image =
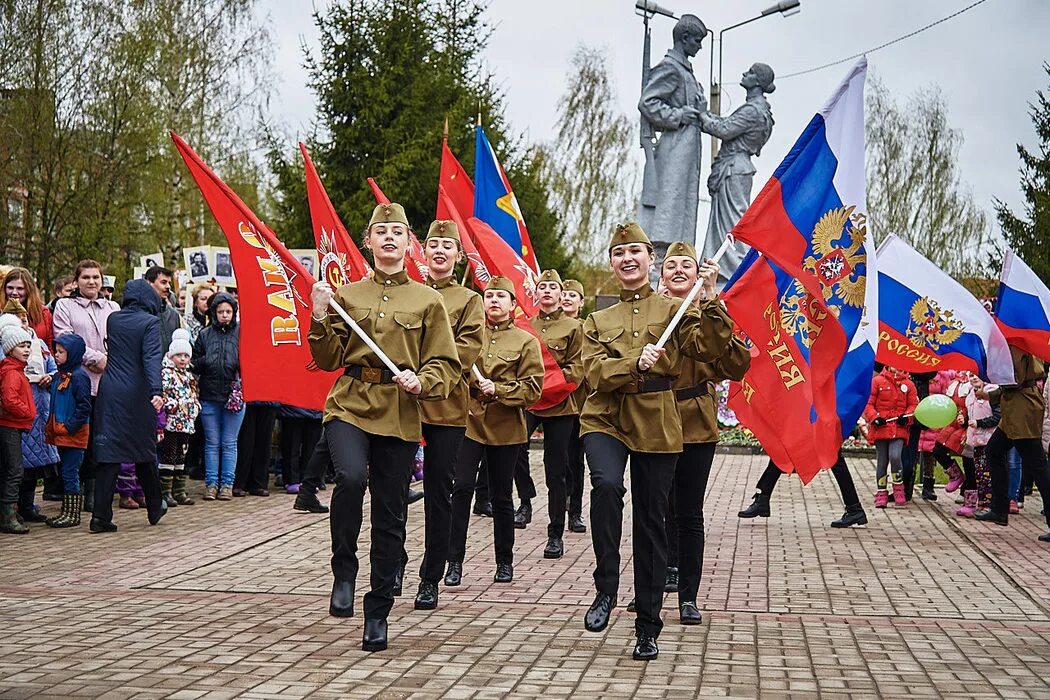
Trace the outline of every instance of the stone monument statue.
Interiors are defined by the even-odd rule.
[[[707,28],[697,16],[682,15],[673,30],[673,46],[656,66],[652,67],[644,83],[638,107],[642,117],[642,144],[646,152],[643,186],[637,220],[654,245],[658,265],[662,261],[668,245],[675,241],[695,242],[701,159],[701,141],[700,120],[708,105],[703,90],[696,79],[689,59],[697,54],[707,33]],[[655,140],[655,130],[661,133]]]
[[[708,183],[711,200],[710,218],[702,255],[705,259],[713,257],[729,233],[749,206],[755,169],[750,156],[757,156],[770,137],[774,123],[770,106],[764,95],[774,91],[774,71],[765,63],[755,63],[743,76],[740,84],[747,92],[746,102],[726,118],[706,112],[700,116],[700,129],[722,140],[720,148],[714,161]],[[744,244],[733,242],[720,261],[719,283],[724,284],[738,267],[748,249]]]

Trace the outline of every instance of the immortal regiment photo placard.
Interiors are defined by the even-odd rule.
[[[212,267],[210,246],[198,246],[183,249],[184,263],[185,267],[188,272],[190,281],[195,283],[208,281],[212,276]]]
[[[213,277],[218,284],[228,287],[235,287],[237,283],[235,277],[233,264],[229,248],[224,248],[212,246],[211,251],[212,255],[211,259],[212,263],[211,268]]]

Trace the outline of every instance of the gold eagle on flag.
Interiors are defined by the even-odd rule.
[[[941,346],[951,344],[960,338],[965,327],[959,319],[955,318],[953,310],[943,310],[936,301],[927,297],[921,297],[915,301],[911,308],[909,322],[906,332],[906,337],[914,343],[928,347],[934,351],[940,350]]]

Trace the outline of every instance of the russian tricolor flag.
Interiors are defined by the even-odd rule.
[[[1009,385],[1014,384],[1013,363],[1006,339],[987,310],[969,291],[895,235],[890,235],[879,248],[879,341],[877,359],[884,364],[911,372],[926,372],[946,369],[969,370],[996,384]]]
[[[488,224],[537,274],[540,270],[523,216],[508,179],[482,127],[478,123],[476,130],[474,193],[474,217]]]
[[[1031,269],[1027,264],[1008,249],[1005,255],[995,311],[997,325],[1009,343],[1046,361],[1050,361],[1050,290]]]
[[[867,61],[858,60],[805,130],[733,231],[733,236],[754,248],[727,286],[726,303],[736,324],[757,345],[750,369],[741,385],[736,412],[751,416],[751,427],[781,470],[798,472],[807,483],[820,469],[834,465],[844,436],[851,431],[869,396],[877,338],[875,324],[867,321],[866,308],[876,308],[878,290],[873,237],[867,225],[864,165],[864,87]]]

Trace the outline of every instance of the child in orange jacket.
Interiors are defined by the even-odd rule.
[[[903,481],[902,452],[909,435],[914,411],[918,403],[916,388],[908,374],[896,368],[886,367],[873,378],[871,394],[863,418],[869,426],[868,439],[876,447],[877,489],[875,496],[875,508],[885,508],[888,502],[887,481],[888,472],[892,474],[892,486],[894,501],[897,506],[902,506],[906,503]]]

